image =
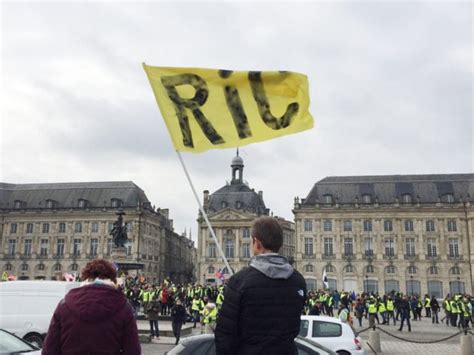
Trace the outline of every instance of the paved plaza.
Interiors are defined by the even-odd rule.
[[[422,355],[456,355],[460,354],[460,335],[454,337],[448,340],[442,342],[431,344],[418,344],[400,340],[392,337],[380,331],[381,346],[383,355],[390,355],[411,354]],[[458,328],[448,327],[444,324],[432,324],[430,319],[424,318],[420,321],[411,321],[412,331],[409,333],[405,325],[403,332],[398,331],[399,323],[395,326],[391,322],[391,325],[380,325],[380,327],[389,333],[402,338],[412,340],[430,341],[445,338],[458,332]],[[156,354],[161,355],[170,350],[174,347],[174,338],[165,337],[161,337],[158,344],[146,343],[142,343],[143,354],[148,355]],[[367,355],[373,354],[366,344],[369,337],[370,330],[364,332],[360,335],[363,340],[365,350]],[[367,328],[369,322],[364,319],[362,328],[355,325],[356,331]],[[168,327],[168,322],[160,322],[160,327]],[[197,329],[193,329],[193,334],[200,334],[199,325]]]

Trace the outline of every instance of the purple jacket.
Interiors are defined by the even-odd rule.
[[[141,353],[136,322],[133,316],[132,309],[123,293],[107,285],[92,284],[87,286],[72,289],[58,305],[53,315],[44,344],[42,354],[46,355],[55,354],[85,354],[116,354],[133,355]]]

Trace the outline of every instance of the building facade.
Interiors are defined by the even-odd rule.
[[[12,184],[0,183],[0,270],[15,275],[20,279],[58,279],[64,272],[77,273],[89,261],[95,258],[110,258],[113,243],[110,232],[117,217],[116,213],[119,208],[125,212],[124,220],[128,230],[127,259],[144,264],[144,269],[133,273],[139,272],[155,283],[169,276],[175,276],[177,282],[192,281],[194,266],[192,258],[194,246],[193,242],[173,232],[173,221],[169,219],[167,209],[154,209],[142,189],[132,182],[93,182],[89,183]],[[173,248],[168,248],[168,240],[173,244]],[[175,268],[178,262],[180,268]]]
[[[294,207],[296,230],[296,265],[307,281],[309,289],[323,288],[322,275],[325,270],[330,288],[334,289],[360,292],[364,291],[386,293],[393,290],[411,294],[423,295],[427,293],[440,297],[459,292],[473,293],[472,283],[474,251],[473,219],[474,174],[453,174],[449,175],[416,175],[328,177],[316,183],[305,199],[295,198]]]
[[[265,215],[269,215],[269,210],[265,205],[262,191],[256,192],[247,185],[243,178],[244,161],[238,154],[233,159],[231,165],[232,178],[230,183],[211,194],[206,189],[203,194],[203,207],[230,266],[235,273],[247,266],[251,256],[251,227],[255,218]],[[198,278],[200,283],[219,283],[216,273],[219,269],[227,280],[229,273],[221,257],[207,225],[200,212],[198,219],[198,245],[199,273]],[[294,223],[281,218],[277,217],[283,230],[283,246],[279,252],[293,261],[295,248]]]

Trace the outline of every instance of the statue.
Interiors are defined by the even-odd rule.
[[[123,222],[123,215],[125,215],[125,211],[124,213],[121,209],[116,213],[118,217],[116,221],[115,221],[112,229],[110,233],[113,237],[113,241],[115,246],[118,247],[122,247],[126,246],[124,244],[128,241],[127,230],[127,224]]]

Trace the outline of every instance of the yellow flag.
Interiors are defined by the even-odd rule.
[[[143,64],[176,151],[200,152],[208,150],[243,146],[252,143],[271,139],[313,128],[313,119],[309,111],[309,91],[307,77],[301,73],[270,71],[266,72],[248,71],[238,71],[192,68],[153,67]]]

